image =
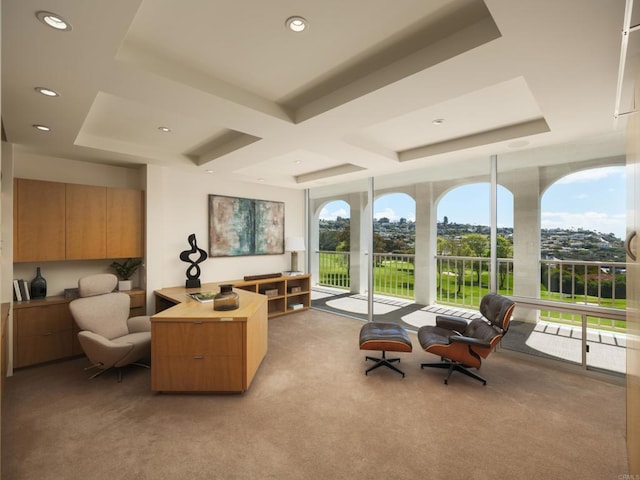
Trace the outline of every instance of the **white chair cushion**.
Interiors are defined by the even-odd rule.
[[[109,293],[113,292],[118,282],[118,280],[116,276],[112,274],[96,274],[88,276],[79,279],[78,284],[80,297],[87,297]]]
[[[75,299],[70,304],[70,308],[73,316],[78,326],[82,330],[91,331],[104,337],[110,340],[123,336],[129,333],[127,322],[130,311],[130,298],[127,294],[120,292],[115,292],[104,295]]]

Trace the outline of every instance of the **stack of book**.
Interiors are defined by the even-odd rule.
[[[27,281],[20,279],[13,279],[14,291],[14,301],[23,301],[30,300],[30,294],[29,287]]]
[[[260,289],[260,293],[265,295],[269,297],[273,297],[278,296],[278,292],[279,293],[277,288],[273,288],[269,289]]]

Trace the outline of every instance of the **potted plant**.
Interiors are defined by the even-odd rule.
[[[132,290],[132,282],[130,278],[135,272],[140,265],[142,264],[142,260],[134,260],[130,258],[121,263],[115,261],[111,263],[110,267],[114,269],[119,279],[120,279],[118,288],[120,292],[121,291]]]

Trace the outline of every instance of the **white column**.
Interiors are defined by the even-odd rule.
[[[319,256],[317,252],[319,251],[319,216],[321,209],[319,200],[311,199],[309,201],[309,209],[311,213],[309,215],[309,227],[308,232],[309,236],[307,258],[309,266],[309,272],[312,276],[312,286],[318,284],[319,280]]]
[[[146,288],[147,296],[147,310],[148,314],[155,312],[155,299],[152,291],[165,287],[164,270],[165,261],[158,261],[165,258],[164,252],[166,251],[164,242],[165,234],[165,224],[164,220],[166,216],[164,199],[166,167],[147,165],[146,170],[146,250],[146,255],[144,268],[141,273],[145,277],[140,280]]]
[[[361,193],[354,193],[349,195],[348,200],[350,207],[350,291],[353,293],[364,293],[367,285],[367,257],[365,257],[367,232],[362,230],[366,228],[366,222],[362,221],[366,216],[366,197]]]
[[[433,189],[430,183],[415,184],[416,219],[415,232],[415,258],[414,281],[414,294],[416,303],[420,304],[429,305],[436,302],[436,284],[435,279],[436,265],[435,256],[437,241],[437,210],[433,202]]]
[[[518,178],[514,178],[509,184],[514,200],[514,227],[513,250],[513,263],[514,295],[539,298],[540,290],[540,239],[541,231],[540,224],[541,220],[539,172],[537,168],[518,171]],[[537,311],[519,309],[518,320],[537,321]]]

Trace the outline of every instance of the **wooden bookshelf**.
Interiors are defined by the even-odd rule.
[[[254,280],[235,280],[216,283],[221,284],[231,284],[236,288],[266,295],[268,299],[268,314],[269,318],[309,309],[311,300],[311,274],[304,274],[300,275],[285,275],[278,277]]]
[[[268,314],[269,318],[309,309],[311,302],[311,274],[302,274],[300,275],[283,275],[279,277],[251,280],[241,279],[215,282],[202,284],[200,288],[185,289],[184,287],[170,287],[155,291],[156,307],[156,314],[183,301],[188,293],[218,291],[220,285],[231,284],[233,288],[266,295],[268,300]]]

